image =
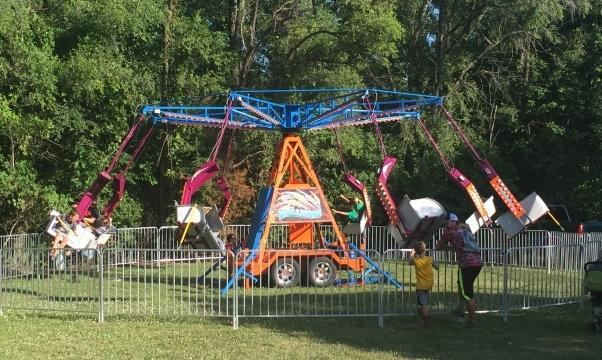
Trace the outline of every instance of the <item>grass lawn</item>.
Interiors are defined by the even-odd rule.
[[[212,260],[195,262],[140,266],[105,266],[103,286],[104,311],[107,316],[136,314],[143,315],[183,315],[187,316],[210,315],[232,315],[234,304],[232,291],[226,296],[220,296],[220,290],[226,283],[229,274],[223,270],[214,271],[203,282],[196,279],[212,266]],[[3,290],[1,302],[8,308],[98,313],[100,299],[100,280],[98,272],[91,268],[86,269],[70,268],[60,272],[51,268],[41,267],[34,271],[14,273],[22,275],[4,278],[0,285]],[[288,289],[263,288],[239,289],[239,315],[309,315],[378,314],[378,285],[369,285],[364,287],[296,287]],[[545,268],[528,268],[509,267],[510,280],[508,284],[511,295],[508,300],[512,308],[518,308],[567,302],[579,295],[581,290],[581,274],[577,272],[549,271]],[[414,269],[405,262],[386,260],[383,268],[404,285],[403,291],[387,284],[384,288],[383,303],[385,314],[413,313],[415,306],[414,283]],[[502,308],[503,278],[503,267],[496,265],[486,265],[475,283],[476,291],[480,308],[486,310],[498,310]],[[456,302],[457,265],[441,264],[440,269],[435,272],[435,284],[431,301],[434,310],[447,312]],[[346,277],[346,272],[340,272],[341,276]]]
[[[72,317],[65,315],[47,315],[23,314],[12,312],[0,317],[0,359],[38,359],[55,358],[68,359],[97,358],[172,359],[299,358],[303,359],[330,358],[390,359],[397,358],[468,359],[599,359],[602,352],[602,334],[596,334],[585,326],[590,317],[589,308],[581,309],[577,306],[565,306],[540,310],[513,313],[507,324],[497,315],[479,315],[477,328],[467,330],[461,321],[449,315],[436,315],[433,320],[433,327],[425,330],[418,326],[418,316],[386,317],[384,329],[379,328],[375,318],[253,319],[241,319],[240,330],[233,330],[229,320],[191,317],[178,320],[160,319],[152,320],[114,319],[99,325],[93,318]]]

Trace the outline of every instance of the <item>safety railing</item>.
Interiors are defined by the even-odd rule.
[[[35,233],[29,233],[27,234],[22,234],[4,235],[0,236],[0,248],[34,248],[42,246],[46,247],[49,243],[44,243],[44,239],[43,234]]]
[[[180,248],[180,240],[177,235],[178,235],[178,226],[163,226],[158,229],[158,237],[156,240],[156,246],[147,249],[176,249]],[[139,248],[134,246],[133,246],[133,248]]]
[[[114,247],[119,248],[144,249],[176,249],[181,247],[180,242],[178,228],[177,226],[164,226],[159,228],[148,227],[119,229]],[[386,226],[371,226],[366,232],[363,238],[366,244],[366,249],[377,251],[381,253],[388,249],[399,248],[394,239],[389,235]],[[284,225],[273,225],[270,230],[270,235],[268,241],[268,248],[279,248],[286,247],[288,243],[288,226]],[[221,232],[222,238],[227,234],[233,234],[236,239],[243,241],[249,235],[250,225],[227,225]],[[320,229],[322,233],[327,240],[332,240],[333,236],[332,226],[328,225],[321,225]]]
[[[257,254],[247,251],[242,251],[237,254],[237,264],[243,264],[255,261],[260,265],[267,265],[267,271],[252,275],[237,265],[235,274],[239,284],[236,300],[237,317],[296,317],[379,316],[379,296],[381,277],[377,269],[380,268],[380,255],[373,251],[360,252],[356,251],[322,250],[319,256],[309,256],[305,251],[278,250],[272,251],[263,258],[256,258]],[[346,266],[358,266],[362,264],[363,271],[353,271]],[[337,271],[337,267],[343,268]]]
[[[118,229],[117,231],[115,240],[111,247],[121,249],[153,249],[155,248],[160,229],[153,227],[141,227],[139,228],[126,228]]]
[[[585,250],[584,259],[584,263],[590,262],[595,260],[602,259],[602,236],[592,236],[587,238],[587,241],[583,242],[582,244]]]
[[[2,248],[0,252],[0,308],[4,308],[41,311],[46,312],[54,311],[74,313],[99,313],[99,308],[101,303],[99,289],[102,270],[98,265],[99,251],[94,249],[80,251],[60,249],[51,254],[48,249],[22,248]]]
[[[199,316],[232,316],[232,296],[220,297],[220,291],[228,279],[228,269],[233,267],[233,254],[214,250],[152,250],[130,249],[108,249],[103,251],[103,285],[100,289],[104,303],[103,316],[125,315],[162,316],[192,315]],[[124,251],[135,253],[138,259],[145,259],[139,263],[119,264],[112,259],[121,257]]]
[[[403,285],[403,289],[399,291],[391,287],[384,287],[383,302],[383,312],[385,316],[415,313],[416,305],[415,271],[409,263],[410,255],[410,250],[389,250],[383,256],[383,266],[386,271],[396,277]],[[486,311],[497,311],[502,310],[503,280],[503,258],[504,254],[502,249],[481,249],[482,268],[474,284],[475,298],[481,310]],[[433,312],[447,312],[457,306],[458,300],[458,268],[455,253],[447,250],[430,250],[429,254],[438,266],[438,270],[433,270],[433,278],[434,282],[431,294],[430,305]]]
[[[379,317],[415,312],[415,272],[408,262],[409,250],[387,249],[381,252],[369,249],[364,253],[329,250],[318,256],[301,251],[271,250],[272,262],[261,273],[253,275],[245,262],[251,253],[246,251],[235,254],[224,251],[163,248],[170,245],[176,233],[174,228],[121,230],[116,240],[155,244],[150,249],[128,248],[117,245],[101,249],[61,250],[51,253],[48,248],[6,247],[0,248],[0,311],[8,309],[97,314],[101,321],[107,316],[174,316],[183,315],[232,317],[236,327],[239,318],[260,317],[362,316]],[[602,246],[602,237],[598,234],[573,234],[538,232],[524,241],[542,241],[546,245],[482,249],[483,267],[475,283],[476,298],[480,311],[509,311],[582,301],[583,263],[598,259]],[[431,298],[433,311],[448,312],[457,302],[457,264],[454,252],[431,250],[430,254],[439,263]],[[332,278],[328,259],[358,257],[367,258],[360,271],[345,270],[345,266],[338,266]],[[299,273],[292,286],[276,284],[277,277],[288,279],[293,269]],[[226,231],[246,231],[245,227],[233,227]],[[328,282],[325,287],[312,282],[317,279]]]
[[[582,244],[575,244],[571,245],[554,245],[530,247],[519,247],[507,249],[505,253],[504,280],[504,314],[506,319],[508,311],[579,302],[583,295],[582,283],[583,275],[583,266],[586,255],[586,247]],[[533,255],[545,254],[542,258]],[[517,258],[521,261],[511,261]]]
[[[521,247],[534,246],[549,245],[551,236],[550,232],[541,230],[530,230],[524,231],[511,238],[508,237],[501,228],[481,228],[476,232],[475,237],[480,247],[492,249],[493,248],[506,249],[510,247]],[[431,241],[431,248],[434,248],[436,241],[440,238],[444,231],[444,228],[440,228]],[[563,239],[569,241],[570,237],[565,238],[558,236],[557,239],[556,244],[561,244]]]
[[[593,233],[581,234],[532,230],[522,232],[512,238],[508,238],[500,228],[480,229],[476,234],[476,239],[481,248],[492,248],[507,249],[511,247],[520,247],[575,244],[580,244],[592,240],[602,240],[602,233]],[[106,245],[111,248],[148,249],[159,249],[164,250],[181,248],[180,241],[180,234],[176,226],[165,226],[158,228],[154,227],[124,228],[117,231],[116,237]],[[366,249],[376,251],[382,254],[391,249],[399,249],[398,245],[388,232],[386,226],[370,226],[361,238],[366,245]],[[47,235],[42,234],[0,235],[1,242],[7,247],[24,247],[47,246],[50,239]],[[288,225],[275,225],[271,228],[267,248],[286,248],[288,244]],[[219,233],[223,239],[228,234],[233,234],[238,241],[242,242],[249,235],[250,225],[228,225]],[[334,232],[331,225],[321,225],[320,229],[326,240],[332,240]],[[429,241],[429,248],[434,248],[444,229],[440,229]],[[356,242],[360,241],[360,236],[350,236]]]

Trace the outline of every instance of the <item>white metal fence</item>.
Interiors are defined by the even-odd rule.
[[[398,280],[404,284],[403,290],[399,291],[391,287],[384,287],[383,302],[383,315],[397,315],[407,313],[415,313],[416,309],[415,278],[415,270],[408,264],[410,250],[388,250],[383,257],[383,262],[385,270],[392,274],[398,274]],[[484,311],[502,311],[504,270],[503,260],[504,254],[502,249],[491,248],[493,249],[481,249],[482,269],[474,284],[476,299],[480,309]],[[439,269],[434,271],[434,283],[431,295],[431,307],[434,312],[449,311],[457,306],[458,297],[457,292],[458,268],[455,255],[452,251],[444,250],[431,250],[430,254],[438,265]]]
[[[481,248],[491,248],[507,249],[511,247],[524,247],[554,245],[581,244],[591,241],[602,241],[602,233],[590,233],[582,234],[534,230],[524,231],[512,238],[508,238],[500,227],[492,229],[479,229],[475,237]],[[155,227],[126,228],[118,229],[115,238],[109,242],[108,247],[120,249],[149,249],[163,250],[180,248],[180,240],[178,236],[178,230],[176,226],[164,226],[159,228]],[[0,236],[0,248],[6,247],[19,248],[47,248],[52,238],[42,232],[26,234],[4,235]],[[382,254],[391,249],[398,249],[398,245],[388,233],[386,226],[372,226],[367,229],[364,239],[367,249],[376,251]],[[268,248],[279,248],[286,247],[288,236],[288,227],[284,225],[276,225],[271,228]],[[250,225],[227,225],[222,232],[223,238],[227,234],[233,234],[241,243],[249,235]],[[331,225],[324,225],[319,227],[327,239],[332,233]],[[429,245],[432,249],[443,230],[442,228],[431,240]]]
[[[243,275],[234,279],[228,291],[223,291],[232,274],[238,273],[234,253],[215,250],[178,249],[177,229],[173,227],[119,229],[114,241],[101,250],[60,250],[53,259],[48,252],[48,237],[38,234],[3,236],[0,251],[0,311],[9,309],[96,314],[101,322],[107,316],[212,316],[232,318],[235,327],[240,318],[255,317],[370,316],[380,318],[415,312],[415,272],[408,263],[409,250],[397,248],[384,227],[372,227],[365,239],[367,245],[366,256],[373,260],[364,273],[338,270],[333,286],[319,287],[306,280],[311,259],[278,250],[297,263],[302,274],[300,285],[282,289],[272,286],[274,274],[271,270],[255,278]],[[477,238],[482,247],[483,268],[474,285],[480,311],[507,311],[577,302],[583,300],[582,281],[584,263],[597,259],[602,248],[602,234],[575,234],[539,231],[527,232],[510,241],[495,230],[479,231]],[[453,252],[430,250],[431,255],[439,264],[431,299],[433,311],[446,312],[455,306],[457,299],[457,263]],[[287,228],[282,226],[269,238],[272,249],[282,245],[287,238]],[[224,230],[243,240],[248,233],[248,226],[236,225]],[[239,260],[246,258],[249,253],[239,252]]]
[[[49,243],[48,242],[44,243],[45,239],[47,239],[44,234],[34,233],[30,233],[28,234],[24,234],[4,235],[0,236],[0,248],[6,248],[4,247],[15,248],[26,248],[47,247]]]

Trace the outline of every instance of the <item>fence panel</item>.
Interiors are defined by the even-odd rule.
[[[506,235],[501,228],[480,228],[475,234],[475,238],[477,242],[481,248],[491,249],[496,248],[506,248],[508,243],[508,239]],[[433,238],[430,243],[431,248],[436,248],[436,243],[441,237],[446,228],[440,227],[437,232],[433,235]]]
[[[398,243],[395,240],[389,233],[386,226],[372,226],[367,229],[366,234],[366,249],[378,252],[381,254],[385,254],[386,251],[390,249],[398,249],[399,247]]]
[[[226,225],[223,231],[227,234],[233,234],[235,238],[239,242],[241,243],[248,237],[250,229],[250,225]]]
[[[4,235],[0,236],[0,249],[5,248],[39,248],[48,246],[44,234],[34,233],[30,233],[26,234],[22,234]]]
[[[240,276],[237,292],[237,317],[309,317],[326,316],[330,317],[345,316],[379,316],[379,293],[380,275],[368,271],[358,272],[347,270],[336,270],[331,259],[335,257],[360,259],[358,252],[324,251],[323,256],[311,257],[287,250],[274,250],[264,261],[274,261],[266,272],[256,277]],[[373,251],[367,251],[365,255],[374,260],[374,264],[378,265],[380,255]],[[243,262],[252,253],[248,251],[240,251],[238,255],[238,261]],[[366,271],[371,266],[366,262]]]
[[[558,245],[511,248],[507,250],[508,263],[507,274],[507,302],[508,310],[538,307],[572,303],[580,301],[582,293],[583,261],[584,247],[580,245]]]
[[[499,228],[480,228],[475,235],[477,242],[481,248],[503,248],[507,242],[507,238],[504,232]]]
[[[158,229],[155,227],[140,227],[136,228],[123,228],[117,230],[116,238],[112,248],[121,249],[155,249],[158,235]]]
[[[398,249],[398,245],[388,232],[386,226],[372,226],[367,229],[365,237],[366,249],[376,251],[383,254],[385,250],[392,249]],[[288,245],[288,226],[284,225],[273,225],[270,231],[270,237],[268,240],[268,248],[286,248]],[[249,234],[250,225],[226,225],[224,233],[230,233],[234,234],[236,239],[243,241]],[[332,241],[333,237],[332,225],[320,225],[320,230],[327,241]],[[357,242],[359,239],[352,237],[353,240]]]
[[[158,250],[161,249],[177,249],[179,246],[179,240],[181,239],[176,239],[178,231],[178,226],[163,226],[158,229],[158,236],[156,240],[156,245],[153,247]]]
[[[107,243],[107,248],[116,249],[129,249],[129,251],[118,251],[119,257],[112,257],[113,264],[134,264],[145,261],[147,259],[138,257],[141,255],[145,255],[148,253],[133,251],[136,249],[155,249],[157,244],[158,230],[156,227],[142,227],[138,228],[128,228],[118,229],[114,240]]]
[[[589,233],[587,237],[587,241],[583,244],[585,248],[585,254],[584,263],[597,260],[602,258],[602,233]]]
[[[195,253],[179,251],[183,248],[180,244],[181,236],[177,226],[162,226],[158,231],[157,243],[155,249],[160,251],[153,253],[157,261],[188,260],[180,257],[190,254],[194,254]],[[189,248],[184,245],[185,250]]]
[[[547,243],[542,245],[565,245],[582,244],[588,240],[588,234],[569,233],[565,232],[551,231],[553,232],[549,232],[549,239]]]
[[[402,290],[389,286],[385,286],[383,296],[383,307],[384,315],[395,315],[415,313],[416,309],[415,269],[409,265],[410,249],[390,250],[383,255],[383,266],[385,270],[403,284]],[[503,299],[503,249],[481,249],[481,255],[483,266],[474,284],[475,298],[481,311],[498,311],[502,309]],[[431,309],[435,312],[448,312],[458,305],[458,267],[455,252],[447,250],[430,250],[429,254],[439,266],[439,270],[434,270],[434,283],[430,299]]]
[[[254,280],[241,278],[225,296],[219,296],[236,265],[231,253],[220,266],[216,261],[225,253],[217,250],[195,250],[177,249],[177,227],[119,229],[115,240],[103,250],[58,250],[56,257],[50,257],[44,234],[25,234],[0,237],[3,247],[0,251],[0,309],[16,309],[94,313],[113,315],[182,315],[252,317],[373,316],[381,314],[394,315],[416,312],[415,273],[408,263],[409,250],[401,250],[383,227],[371,227],[364,238],[368,247],[367,255],[403,287],[397,287],[373,271],[364,273],[342,270],[335,271],[335,286],[312,286],[307,279],[315,265],[310,257],[286,250],[271,251],[298,264],[301,286],[282,288],[273,286],[276,277],[291,271],[291,267],[281,266],[279,273],[271,269]],[[541,231],[527,231],[510,240],[498,231],[485,229],[478,232],[479,244],[499,244],[501,248],[482,248],[483,268],[475,283],[475,289],[479,310],[492,311],[504,309],[504,300],[509,310],[555,305],[580,301],[584,262],[598,259],[602,250],[602,233],[577,234]],[[454,252],[431,250],[431,254],[441,267],[436,272],[431,302],[434,312],[449,311],[457,302],[457,264]],[[269,240],[272,247],[285,246],[288,236],[288,226],[275,227]],[[225,228],[222,235],[233,232],[238,239],[245,239],[249,229],[248,225],[232,225]],[[333,231],[327,225],[321,229],[327,239]],[[241,261],[248,251],[239,254]],[[326,277],[322,266],[321,278]],[[504,284],[508,290],[504,297]],[[342,257],[350,255],[339,252]]]
[[[104,262],[103,290],[104,298],[104,316],[123,315],[132,315],[155,316],[170,315],[227,316],[232,315],[232,296],[220,297],[220,291],[228,279],[228,270],[233,268],[233,254],[214,250],[162,250],[130,249],[108,249],[103,252]],[[140,263],[120,263],[112,259],[121,259],[124,253],[134,253],[136,258],[148,260]]]
[[[96,249],[80,250],[68,250],[64,249],[56,250],[56,254],[52,256],[47,249],[17,248],[2,248],[0,252],[0,308],[9,309],[32,310],[50,312],[52,311],[98,313],[99,307],[99,288],[100,276],[98,268],[99,253]]]

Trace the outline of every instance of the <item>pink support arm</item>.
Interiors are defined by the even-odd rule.
[[[101,213],[104,218],[110,218],[115,209],[124,197],[125,187],[126,181],[124,173],[120,172],[113,177],[113,194],[111,198],[107,204],[103,209],[102,213]]]
[[[362,183],[349,172],[347,172],[343,177],[343,181],[349,185],[349,186],[355,190],[360,193],[362,193],[365,188],[364,184]]]
[[[186,205],[190,204],[192,197],[197,190],[201,187],[209,180],[215,176],[220,170],[218,164],[214,160],[210,160],[200,166],[200,167],[191,178],[186,181],[183,191],[180,203],[182,205]]]
[[[224,199],[221,206],[219,215],[221,219],[223,219],[228,209],[232,196],[231,192],[229,188],[229,185],[227,181],[223,175],[219,175],[215,180],[216,181],[218,186],[222,192],[224,197]]]
[[[84,216],[93,202],[97,197],[99,193],[106,185],[111,179],[111,175],[104,171],[99,173],[97,177],[93,183],[90,187],[84,194],[78,203],[75,210],[79,215],[80,219],[83,219]]]

